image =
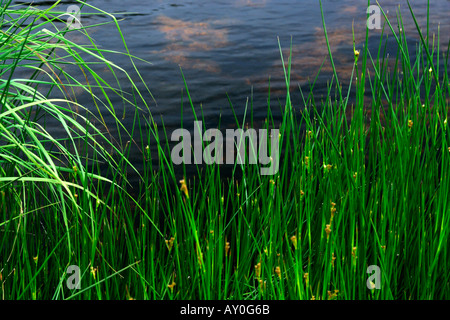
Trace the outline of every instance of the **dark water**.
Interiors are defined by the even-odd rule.
[[[197,111],[201,105],[209,128],[216,127],[221,114],[222,127],[233,126],[234,118],[227,98],[228,94],[238,114],[242,116],[247,98],[253,93],[254,119],[262,121],[266,118],[269,77],[271,82],[271,104],[276,108],[285,95],[285,84],[277,37],[280,41],[284,57],[287,61],[292,38],[293,56],[292,86],[294,105],[301,108],[301,100],[295,88],[307,88],[309,80],[313,79],[327,54],[323,33],[319,1],[303,0],[223,0],[219,1],[185,0],[173,1],[157,0],[96,0],[89,3],[103,10],[113,13],[120,19],[120,26],[131,54],[147,60],[152,64],[135,61],[144,81],[151,91],[156,101],[146,94],[144,98],[157,122],[163,120],[168,132],[180,126],[181,94],[184,87],[180,66],[183,70]],[[323,7],[331,46],[341,83],[349,82],[353,62],[352,21],[354,25],[357,48],[362,49],[365,35],[367,1],[323,0]],[[450,31],[450,0],[431,1],[430,24],[433,33],[440,26],[442,52],[447,48]],[[379,0],[381,5],[396,27],[396,11],[399,5],[404,18],[403,23],[412,44],[419,40],[406,1]],[[124,52],[124,46],[115,27],[111,25],[92,28],[89,32],[100,47]],[[82,9],[82,24],[89,25],[110,21],[110,17],[88,14],[94,10],[86,7]],[[143,89],[143,84],[133,72],[129,59],[119,55],[110,55],[109,58],[129,72],[139,87]],[[426,28],[426,1],[411,1],[420,26]],[[327,62],[316,86],[316,94],[323,94],[331,75],[331,67]],[[194,119],[189,105],[184,103],[184,123],[189,129]],[[370,34],[370,47],[376,49],[381,31],[374,29]],[[131,129],[133,112],[129,107],[125,112],[124,125]],[[124,112],[124,105],[118,100],[113,102],[118,115]],[[120,81],[123,89],[132,91],[127,80],[122,74]],[[85,42],[84,38],[73,33],[71,40]],[[102,76],[112,81],[111,74],[105,69]],[[137,161],[141,159],[141,155],[137,153],[131,156]],[[71,2],[64,2],[62,7],[69,6]],[[389,53],[395,56],[395,48]],[[112,119],[105,118],[107,125]],[[115,126],[111,125],[113,135]]]
[[[265,117],[268,80],[270,76],[274,94],[284,94],[285,86],[277,38],[280,39],[285,59],[287,59],[291,37],[293,45],[293,85],[306,85],[308,80],[314,77],[327,53],[322,28],[319,1],[286,0],[166,1],[160,0],[142,1],[100,0],[91,2],[96,6],[113,13],[117,12],[117,17],[125,19],[120,24],[131,53],[149,61],[152,65],[137,63],[139,69],[156,100],[157,105],[148,100],[155,114],[162,114],[167,125],[179,125],[181,91],[183,84],[179,66],[183,69],[195,106],[202,104],[206,117],[217,117],[218,113],[230,113],[226,96],[227,92],[239,111],[254,87],[255,109],[261,111]],[[348,82],[353,61],[352,38],[352,21],[354,21],[357,45],[361,50],[364,39],[367,1],[325,1],[323,7],[332,49],[342,82]],[[432,1],[430,14],[432,30],[436,32],[440,23],[442,48],[448,46],[450,27],[450,0]],[[404,17],[405,27],[412,40],[419,41],[405,1],[390,1],[379,1],[395,24],[395,12],[399,4]],[[104,47],[123,51],[123,46],[113,28],[103,27],[93,29],[92,36]],[[426,1],[411,1],[421,27],[426,27]],[[373,48],[378,45],[380,31],[371,31]],[[105,17],[87,17],[84,22],[89,24],[103,21]],[[330,67],[326,64],[321,86],[329,79]],[[117,64],[130,66],[127,59],[116,56]]]

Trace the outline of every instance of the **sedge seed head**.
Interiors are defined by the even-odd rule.
[[[259,281],[260,285],[260,288],[263,292],[266,288],[266,283],[267,285],[266,281],[262,282],[264,281],[260,279]]]
[[[183,179],[179,181],[181,185],[180,190],[180,191],[184,193],[187,198],[189,198],[189,196],[187,186],[185,180],[186,179]]]
[[[168,240],[165,240],[165,242],[167,246],[169,251],[171,251],[171,250],[173,246],[174,240],[175,240],[174,237],[172,237]]]
[[[290,238],[290,239],[292,242],[296,250],[297,248],[297,239],[295,235]]]
[[[260,278],[261,270],[261,264],[259,261],[259,263],[255,265],[255,272],[256,278],[260,279],[258,278]]]
[[[280,279],[281,277],[281,271],[279,266],[278,265],[275,269],[275,273],[277,274]]]
[[[90,272],[95,280],[96,277],[97,269],[98,268],[93,268],[91,265],[90,270]]]
[[[225,254],[227,257],[230,249],[230,242],[226,242],[225,249]]]
[[[327,224],[325,229],[327,236],[328,239],[330,232],[331,234],[331,225],[329,224]]]
[[[168,285],[168,289],[169,287],[172,291],[173,289],[176,285],[177,284],[173,281],[172,283]]]

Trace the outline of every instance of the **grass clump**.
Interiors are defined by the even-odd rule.
[[[0,266],[1,298],[6,299],[392,299],[446,299],[450,297],[449,269],[450,185],[450,139],[447,119],[449,114],[448,51],[441,57],[442,48],[436,47],[427,29],[425,34],[417,27],[419,37],[414,60],[409,52],[400,13],[395,27],[387,20],[385,25],[394,35],[398,47],[393,69],[387,67],[385,38],[381,36],[377,54],[368,51],[368,29],[364,45],[355,43],[353,73],[344,92],[328,45],[334,73],[325,98],[319,100],[314,95],[315,80],[311,83],[308,92],[301,88],[302,104],[299,112],[295,111],[287,89],[285,104],[279,106],[283,116],[277,119],[272,116],[272,106],[267,107],[267,120],[259,124],[246,106],[244,119],[238,119],[231,104],[237,127],[244,128],[246,123],[263,128],[279,128],[282,154],[278,174],[262,177],[259,165],[234,165],[226,180],[221,165],[204,166],[188,176],[186,166],[177,167],[171,162],[167,135],[164,126],[157,127],[151,116],[142,118],[139,104],[146,100],[126,72],[104,57],[105,51],[95,46],[85,26],[78,30],[90,41],[85,47],[67,39],[68,29],[58,30],[52,21],[61,15],[56,6],[46,10],[16,9],[7,1],[0,12],[1,31],[0,198]],[[113,74],[123,72],[133,85],[133,93],[122,92],[119,82],[112,84],[103,79],[86,56],[106,65]],[[135,109],[134,128],[124,128],[111,102],[110,95],[115,95]],[[132,145],[138,145],[143,157],[138,184],[134,185],[132,197],[126,177],[134,168],[128,159]],[[65,284],[69,264],[81,267],[81,289],[69,290]],[[70,92],[77,88],[92,96],[97,113],[80,105]],[[369,289],[367,268],[372,265],[379,266],[381,273],[381,289]],[[46,129],[44,119],[54,118],[64,130],[65,138],[55,138]],[[112,142],[101,109],[115,120],[120,135]],[[83,75],[81,80],[64,69],[65,64],[78,67]],[[30,70],[32,75],[24,80],[14,76],[20,68]],[[290,64],[289,60],[285,69],[286,88],[290,88]],[[185,80],[188,104],[197,116]],[[156,146],[156,158],[146,146]],[[37,31],[44,26],[56,31]],[[55,91],[64,98],[51,98]]]

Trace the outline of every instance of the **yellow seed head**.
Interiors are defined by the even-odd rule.
[[[297,239],[295,235],[290,238],[290,239],[292,242],[296,250],[297,248]]]
[[[275,269],[275,273],[277,274],[280,279],[281,277],[281,271],[279,266],[278,265]]]
[[[305,156],[305,160],[304,161],[306,166],[309,166],[309,157]]]
[[[174,240],[175,240],[174,237],[172,237],[168,240],[165,240],[165,242],[169,250],[170,252],[173,246]]]
[[[226,242],[225,249],[225,254],[227,257],[230,249],[230,243],[228,242]]]
[[[169,287],[172,291],[173,289],[176,285],[177,284],[173,281],[172,283],[168,285],[168,289]]]
[[[255,272],[256,278],[260,279],[258,278],[260,278],[261,270],[261,264],[259,261],[259,263],[255,265]]]
[[[331,225],[329,224],[327,224],[325,229],[327,236],[328,239],[330,232],[331,234]]]
[[[352,255],[355,259],[356,257],[356,255],[357,247],[353,247],[352,251]]]
[[[187,198],[189,198],[189,196],[187,186],[185,180],[186,179],[183,179],[179,181],[181,185],[180,190],[184,193]]]
[[[309,273],[304,273],[303,279],[304,278],[306,283],[308,283],[309,279]]]
[[[266,281],[263,282],[263,280],[259,280],[260,286],[260,288],[263,292],[266,288]]]
[[[338,294],[339,290],[334,290],[334,292],[328,291],[329,300],[332,300],[336,298],[337,296],[337,292]]]
[[[91,265],[90,271],[92,275],[94,278],[95,279],[96,278],[97,268],[93,268]]]

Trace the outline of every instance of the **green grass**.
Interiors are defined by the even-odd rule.
[[[355,43],[355,60],[352,79],[337,79],[336,66],[325,97],[319,99],[314,95],[315,81],[307,89],[301,88],[302,105],[294,106],[287,91],[285,104],[267,107],[267,120],[259,124],[253,117],[252,102],[248,102],[243,119],[239,119],[230,103],[238,127],[252,126],[280,129],[282,154],[279,172],[273,176],[261,176],[259,165],[234,165],[230,176],[225,177],[221,165],[199,166],[190,176],[186,167],[178,168],[170,161],[170,147],[159,138],[171,134],[154,122],[144,96],[152,96],[148,88],[138,89],[125,70],[115,64],[110,56],[125,54],[135,66],[116,19],[109,15],[124,44],[124,53],[118,53],[99,48],[89,34],[90,25],[71,32],[56,22],[63,13],[58,4],[45,11],[14,6],[10,1],[0,1],[0,282],[0,299],[412,299],[449,299],[450,166],[448,48],[440,48],[428,29],[417,28],[420,39],[415,48],[407,47],[400,12],[395,23],[389,20],[383,27],[391,30],[397,43],[397,55],[389,61],[385,58],[386,37],[380,36],[378,52],[368,52],[369,30],[363,47]],[[119,96],[134,115],[134,127],[125,129],[111,102],[111,96]],[[66,285],[68,265],[79,265],[82,277],[80,290],[69,290]],[[381,289],[368,290],[368,265],[378,265],[381,270]],[[142,154],[142,170],[137,171],[129,160],[131,149],[137,145]],[[76,90],[91,95],[95,111],[76,102]],[[45,129],[48,120],[56,121],[67,135],[54,137]],[[95,71],[98,63],[108,68],[117,81],[110,83]],[[198,120],[185,79],[185,94],[180,110],[191,108]],[[82,33],[88,45],[81,45],[69,40],[72,32]],[[123,92],[119,78],[129,79],[134,92]],[[132,190],[126,176],[132,172],[140,178]],[[290,88],[290,58],[285,69],[286,88]],[[105,117],[114,118],[117,128],[107,128]],[[16,75],[26,70],[31,75],[24,80]],[[282,119],[272,117],[273,110],[281,110]],[[158,154],[151,154],[149,146],[154,146]],[[186,189],[179,188],[184,175]],[[109,131],[119,132],[112,140]],[[333,61],[327,38],[329,60]],[[100,14],[108,14],[85,4]],[[410,58],[414,49],[417,59]],[[415,16],[410,6],[408,14]]]

